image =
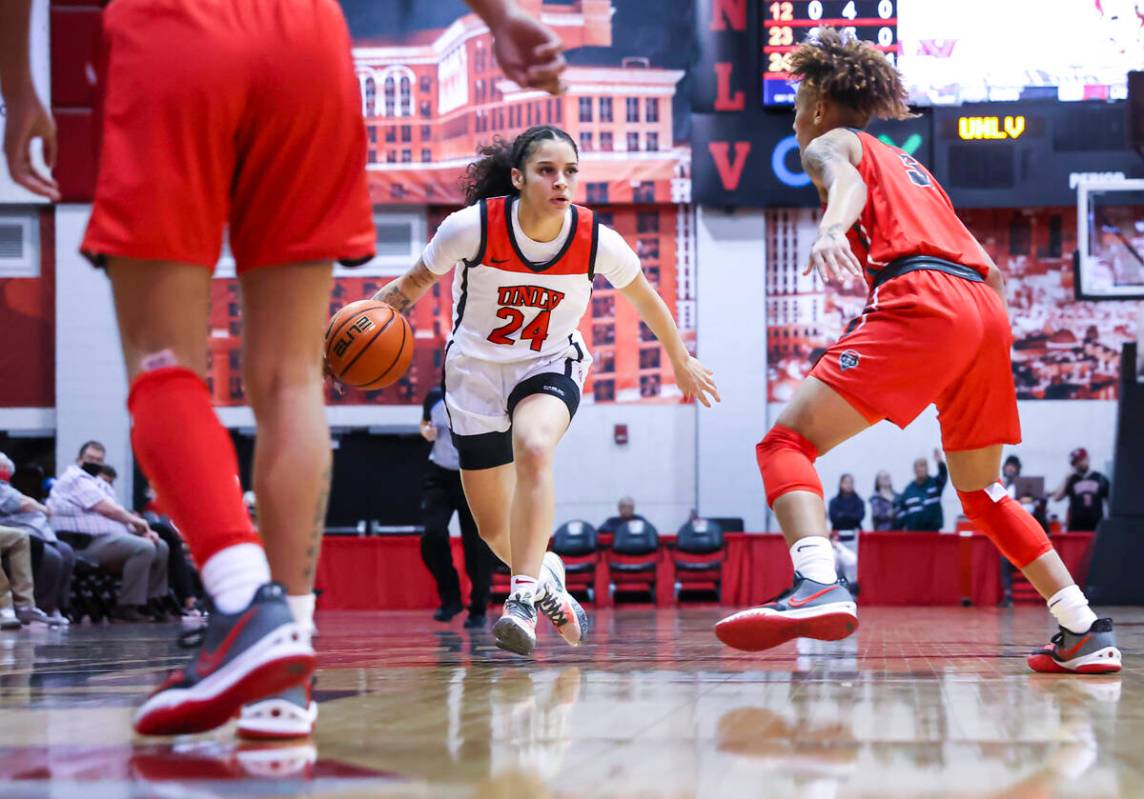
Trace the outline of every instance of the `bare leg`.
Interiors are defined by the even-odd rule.
[[[327,263],[310,263],[252,270],[241,275],[244,322],[244,370],[246,390],[259,425],[254,462],[254,487],[258,500],[260,533],[265,541],[273,578],[283,583],[291,595],[305,595],[312,591],[315,568],[325,524],[331,469],[331,448],[322,392],[322,329],[326,321],[328,300],[332,286],[332,266]]]
[[[812,443],[821,455],[869,427],[870,423],[839,394],[823,382],[810,376],[805,380],[778,419],[777,424],[795,431]],[[776,499],[773,509],[788,545],[793,546],[796,541],[809,536],[827,536],[829,532],[824,499],[811,491],[792,491]]]
[[[205,335],[208,323],[211,271],[203,266],[177,263],[110,258],[107,269],[112,284],[121,339],[129,381],[134,380],[142,369],[142,360],[168,352],[173,365],[185,366],[201,376],[205,376],[207,360],[207,339]]]
[[[957,490],[966,493],[981,490],[998,481],[1000,473],[1002,449],[999,445],[973,450],[948,452],[947,457],[951,480]],[[1076,584],[1055,550],[1050,550],[1026,566],[1021,571],[1046,601],[1063,589]]]
[[[555,489],[553,477],[553,463],[556,446],[568,428],[570,417],[567,406],[560,400],[548,395],[536,394],[523,399],[515,410],[513,418],[513,445],[517,479],[511,511],[511,548],[513,573],[527,575],[539,580],[544,553],[553,530],[555,508]]]
[[[499,559],[511,568],[512,563],[510,540],[510,515],[516,482],[516,469],[512,463],[488,469],[461,471],[462,482],[467,502],[478,527],[480,536]]]

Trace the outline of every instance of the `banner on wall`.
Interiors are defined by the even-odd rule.
[[[30,56],[33,82],[38,95],[46,107],[50,108],[49,12],[49,0],[33,0],[31,13]],[[14,183],[8,173],[5,159],[0,156],[0,204],[39,204],[48,203],[47,199],[34,194]],[[0,99],[0,141],[3,141],[7,117],[6,108]],[[39,141],[33,143],[33,158],[40,168],[47,172],[43,162]]]
[[[760,207],[808,207],[820,205],[818,195],[802,167],[798,144],[792,128],[793,111],[777,112],[748,111],[734,114],[713,113],[695,115],[692,120],[693,156],[693,201],[699,204]],[[932,145],[928,113],[902,121],[874,121],[867,131],[885,143],[900,148],[926,164],[931,163]]]
[[[478,148],[499,136],[509,139],[536,124],[552,124],[567,130],[580,145],[581,173],[577,202],[593,204],[686,202],[689,198],[689,149],[685,141],[686,104],[677,102],[690,57],[692,37],[687,24],[691,0],[666,0],[656,15],[644,14],[637,4],[597,0],[526,3],[526,10],[541,17],[563,37],[570,67],[565,74],[566,93],[557,97],[519,87],[503,76],[492,53],[492,35],[482,21],[459,2],[381,4],[353,0],[343,3],[353,38],[353,54],[369,141],[367,170],[374,204],[459,204],[463,200],[460,181]]]

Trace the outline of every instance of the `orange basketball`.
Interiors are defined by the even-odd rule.
[[[388,304],[374,300],[361,300],[349,304],[340,309],[330,321],[325,334],[325,357],[329,370],[339,381],[348,386],[366,390],[375,390],[394,384],[408,369],[413,355],[413,335],[408,321]]]

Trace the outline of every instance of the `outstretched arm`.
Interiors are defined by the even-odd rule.
[[[672,364],[677,385],[687,398],[696,398],[705,406],[710,407],[709,394],[717,403],[720,398],[713,379],[713,373],[689,354],[669,309],[656,291],[651,286],[641,271],[629,284],[618,290],[633,306],[664,347]]]
[[[488,25],[494,37],[494,54],[506,77],[523,87],[543,90],[556,95],[564,90],[560,77],[567,65],[562,54],[563,44],[559,37],[547,26],[522,12],[513,0],[467,0],[468,4]]]
[[[420,258],[417,263],[403,275],[387,284],[374,295],[373,299],[388,304],[400,313],[407,313],[413,305],[437,280],[440,276],[432,272],[425,266]]]
[[[862,277],[862,267],[850,248],[845,232],[859,219],[867,198],[867,187],[854,165],[861,159],[861,145],[854,133],[844,129],[835,129],[813,140],[802,153],[802,165],[828,204],[819,225],[819,235],[813,246],[805,275],[816,268],[824,280],[848,279],[849,275]]]

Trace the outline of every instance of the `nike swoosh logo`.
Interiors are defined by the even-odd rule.
[[[796,551],[801,551],[809,546],[814,546],[812,545],[803,545],[796,548]]]
[[[1063,659],[1069,659],[1079,651],[1090,638],[1090,635],[1085,635],[1075,646],[1063,653]]]
[[[242,616],[215,651],[209,653],[202,650],[196,663],[196,670],[201,678],[208,676],[216,670],[225,658],[229,650],[257,610],[252,608]]]
[[[826,594],[834,590],[839,586],[835,585],[831,585],[803,599],[791,598],[787,603],[792,607],[801,607]]]
[[[498,259],[492,258],[494,259],[490,259],[490,264],[501,264],[508,263],[510,259]]]

